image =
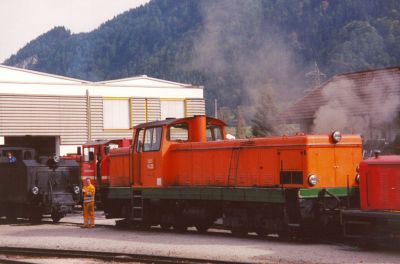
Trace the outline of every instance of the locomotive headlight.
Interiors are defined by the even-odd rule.
[[[312,174],[310,176],[309,174],[308,181],[309,185],[311,186],[315,186],[318,182],[318,177],[316,175]]]
[[[334,131],[331,136],[332,136],[332,139],[334,143],[337,143],[341,140],[342,136],[340,132],[338,131]]]
[[[358,172],[355,177],[356,184],[357,182],[359,185],[360,181],[360,175]]]
[[[39,192],[39,188],[35,186],[35,187],[32,188],[31,191],[33,195],[37,195]]]
[[[56,163],[60,162],[60,157],[56,155],[55,155],[52,157],[54,162]]]
[[[73,190],[75,194],[79,194],[80,192],[80,187],[79,186],[75,186],[74,185]]]

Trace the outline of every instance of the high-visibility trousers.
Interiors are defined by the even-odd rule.
[[[94,227],[95,224],[94,219],[94,201],[90,202],[84,202],[83,205],[83,213],[84,223],[84,227]]]

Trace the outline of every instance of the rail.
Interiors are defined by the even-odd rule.
[[[28,248],[14,247],[0,247],[0,254],[7,255],[9,258],[0,258],[0,263],[33,263],[28,260],[20,257],[56,258],[62,262],[62,258],[89,259],[93,259],[107,261],[111,261],[119,263],[129,263],[133,262],[144,263],[150,263],[171,264],[175,263],[186,264],[196,264],[200,263],[221,264],[245,263],[247,262],[228,261],[205,259],[186,258],[178,257],[162,256],[150,255],[108,252],[88,251],[57,249]],[[16,259],[10,259],[10,256],[19,257]]]

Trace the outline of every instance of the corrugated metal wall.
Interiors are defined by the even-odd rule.
[[[161,112],[160,99],[158,98],[148,98],[147,101],[147,122],[155,121],[160,120],[161,116]]]
[[[87,141],[87,126],[86,103],[86,97],[74,96],[43,96],[21,95],[0,95],[0,135],[5,136],[22,136],[26,135],[57,136],[61,137],[61,144],[78,144]]]
[[[189,117],[196,115],[205,115],[205,103],[204,99],[200,99],[187,99],[186,102],[186,116]]]
[[[142,98],[132,98],[131,101],[131,106],[132,122],[132,126],[135,126],[139,124],[147,122],[146,121],[146,100],[148,99]]]
[[[103,130],[103,97],[95,97],[91,96],[89,100],[90,110],[88,115],[87,108],[88,101],[86,96],[45,96],[23,95],[0,95],[0,135],[5,136],[15,136],[34,135],[41,136],[60,136],[60,145],[78,145],[94,139],[132,137],[132,130]],[[161,116],[160,102],[160,98],[131,98],[131,125],[134,126],[141,123],[159,120]],[[201,115],[205,113],[204,104],[204,99],[186,99],[186,116]],[[90,122],[90,129],[87,128]]]

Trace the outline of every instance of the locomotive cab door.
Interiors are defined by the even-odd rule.
[[[91,179],[93,184],[95,184],[96,176],[96,155],[95,148],[92,146],[84,146],[83,149],[83,161],[81,164],[81,174],[82,180],[83,180],[87,178]]]
[[[135,185],[139,185],[149,187],[162,186],[161,169],[161,149],[162,131],[162,127],[149,127],[136,130],[134,164],[134,169],[135,167],[133,181]]]

